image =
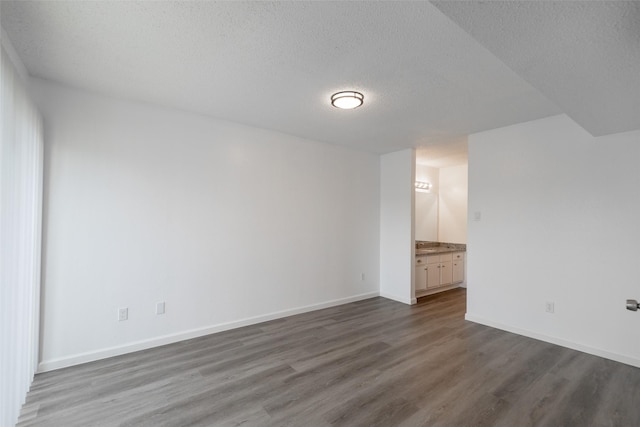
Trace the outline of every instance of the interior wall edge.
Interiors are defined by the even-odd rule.
[[[257,316],[185,331],[107,348],[50,360],[41,361],[38,367],[38,373],[42,373],[95,361],[157,347],[204,336],[286,317],[346,304],[379,296],[379,292],[370,292],[310,305],[279,311]]]
[[[636,367],[640,368],[640,359],[626,355],[612,352],[598,348],[591,347],[577,342],[567,340],[560,338],[539,333],[529,330],[511,326],[469,313],[465,313],[465,320],[524,336],[575,350],[585,353],[604,358]]]
[[[383,292],[381,292],[380,295],[382,297],[388,299],[405,304],[410,305],[416,304],[418,299],[414,298],[408,298]]]
[[[4,48],[20,78],[25,82],[27,81],[29,74],[20,57],[17,53],[10,39],[2,26],[0,26],[0,43]]]

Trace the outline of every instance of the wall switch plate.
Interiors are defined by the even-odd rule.
[[[165,302],[158,302],[156,305],[156,314],[159,315],[164,314],[165,312]]]
[[[364,281],[365,279],[365,273],[361,273],[361,281]]]
[[[128,320],[128,308],[119,308],[118,311],[118,321],[124,321]]]
[[[554,313],[554,302],[546,302],[545,307],[545,311],[548,313]]]

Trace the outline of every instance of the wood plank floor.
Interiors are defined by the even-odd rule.
[[[110,359],[37,375],[22,411],[19,426],[449,426],[640,426],[640,369],[465,321],[465,290],[458,289],[424,299],[414,307],[381,298],[377,298],[281,319]]]

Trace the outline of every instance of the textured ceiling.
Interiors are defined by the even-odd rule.
[[[550,96],[545,85],[540,85],[546,96],[512,70],[518,68],[497,57],[429,2],[75,2],[1,1],[0,8],[2,26],[31,75],[96,92],[191,111],[326,142],[382,153],[410,147],[424,147],[421,151],[450,160],[461,155],[461,142],[470,133],[526,121],[564,112],[551,99],[560,104],[563,98]],[[344,112],[331,107],[328,100],[333,91],[355,89],[365,93],[365,106]],[[493,25],[490,13],[480,21],[487,27]],[[580,94],[573,94],[578,104],[591,101]],[[454,17],[458,10],[437,5]],[[499,15],[496,19],[503,22],[509,18]],[[489,39],[490,30],[480,32]],[[530,49],[525,38],[522,49]],[[602,60],[622,61],[616,57]],[[545,16],[555,11],[543,10]]]
[[[416,163],[432,167],[441,168],[458,165],[468,164],[468,154],[467,135],[456,139],[451,138],[445,143],[434,144],[417,147],[416,152]]]
[[[517,2],[435,1],[436,6],[512,69],[557,105],[574,120],[594,136],[640,129],[640,1],[566,1],[562,2],[534,1]]]

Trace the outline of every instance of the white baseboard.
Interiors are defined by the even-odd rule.
[[[588,346],[559,338],[542,334],[528,330],[514,327],[490,320],[482,317],[467,313],[465,316],[465,320],[510,332],[520,335],[554,344],[579,351],[608,359],[636,367],[640,367],[640,359]]]
[[[390,294],[380,292],[379,296],[399,302],[409,305],[412,305],[417,303],[417,299],[415,298],[407,298]]]
[[[461,284],[463,283],[457,283],[455,284],[449,285],[437,288],[432,288],[425,291],[423,291],[417,295],[416,302],[418,297],[419,298],[445,292],[462,287],[465,287]]]
[[[313,311],[380,296],[378,292],[370,292],[348,297],[276,312],[200,328],[134,342],[126,344],[49,360],[41,361],[38,367],[38,372],[45,372],[120,355],[173,343],[232,329],[264,322],[280,318]]]

